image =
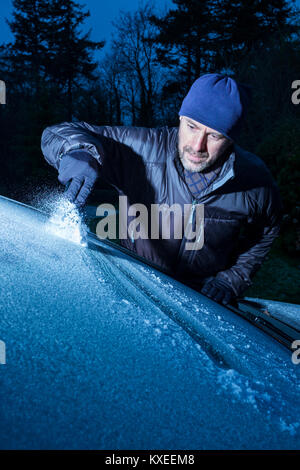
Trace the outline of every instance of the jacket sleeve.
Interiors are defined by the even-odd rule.
[[[41,141],[41,147],[44,157],[49,164],[58,169],[60,161],[63,155],[73,150],[81,149],[85,150],[95,157],[101,163],[101,155],[103,155],[103,150],[98,136],[103,132],[101,127],[91,126],[83,122],[73,123],[64,122],[64,123],[48,127],[43,131]]]
[[[237,296],[241,296],[244,291],[252,285],[252,278],[260,267],[269,251],[273,242],[279,234],[282,215],[282,204],[277,186],[273,182],[270,186],[260,189],[259,193],[262,203],[258,205],[256,213],[251,222],[246,226],[244,234],[239,241],[235,252],[234,263],[229,269],[219,272],[216,276],[217,279],[224,280],[230,284]]]
[[[91,125],[85,122],[76,122],[70,123],[64,122],[64,123],[47,127],[42,134],[41,147],[44,157],[48,163],[58,169],[61,157],[72,150],[82,149],[90,153],[103,166],[106,162],[110,167],[117,166],[120,174],[120,167],[128,162],[133,155],[146,163],[150,163],[157,162],[157,159],[165,155],[177,134],[166,127],[156,128],[133,127],[119,126],[99,126]]]

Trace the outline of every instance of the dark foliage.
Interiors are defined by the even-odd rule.
[[[240,141],[241,145],[262,157],[270,168],[281,189],[285,215],[280,243],[285,251],[295,253],[300,249],[299,208],[300,106],[291,102],[291,83],[300,78],[300,58],[299,13],[292,2],[281,0],[246,0],[240,1],[224,0],[173,0],[174,6],[163,16],[156,15],[151,4],[147,3],[134,12],[120,13],[115,25],[110,51],[99,65],[93,59],[93,52],[105,44],[92,42],[89,35],[79,31],[90,12],[72,0],[13,0],[13,19],[9,23],[15,39],[11,44],[0,46],[0,77],[7,84],[7,104],[0,107],[1,156],[1,170],[0,193],[21,199],[31,187],[56,184],[56,175],[43,160],[40,150],[40,137],[44,128],[50,124],[72,119],[101,124],[154,126],[159,125],[177,125],[180,103],[190,85],[201,73],[212,72],[227,73],[252,87],[252,102]]]
[[[40,146],[40,137],[45,126],[60,121],[76,118],[79,109],[83,109],[82,100],[86,96],[86,103],[92,117],[98,116],[99,102],[103,103],[103,98],[97,93],[93,94],[94,85],[98,78],[96,71],[97,63],[93,61],[92,54],[94,50],[103,47],[104,43],[96,43],[91,41],[88,34],[82,35],[79,29],[89,14],[82,6],[71,0],[13,0],[13,18],[9,25],[14,35],[14,42],[0,46],[0,59],[1,79],[5,80],[7,89],[7,104],[0,109],[1,147],[1,155],[2,175],[0,187],[2,193],[19,194],[37,183],[49,178],[49,169],[41,157]],[[88,118],[87,114],[83,111],[84,117]],[[50,185],[54,181],[50,177]]]

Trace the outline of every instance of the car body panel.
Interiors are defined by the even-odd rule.
[[[299,449],[299,390],[300,366],[292,363],[290,351],[231,311],[104,242],[90,243],[85,248],[50,233],[48,215],[0,196],[0,251],[1,261],[0,284],[1,301],[0,338],[6,345],[6,364],[0,364],[1,388],[1,426],[0,447],[6,449]]]

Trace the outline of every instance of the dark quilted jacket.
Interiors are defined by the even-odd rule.
[[[265,164],[256,156],[236,146],[224,165],[216,180],[203,192],[198,200],[194,199],[179,171],[177,149],[178,129],[165,127],[152,129],[131,127],[115,127],[90,125],[84,122],[58,124],[45,129],[42,136],[42,151],[47,161],[57,169],[63,155],[73,149],[85,149],[101,163],[101,176],[118,190],[120,194],[128,197],[129,204],[141,203],[148,207],[154,203],[172,205],[176,203],[183,208],[185,204],[204,204],[204,247],[199,250],[186,250],[186,238],[164,240],[124,239],[122,244],[161,268],[172,276],[188,284],[195,289],[200,289],[204,279],[215,277],[229,282],[238,297],[251,283],[251,278],[263,261],[279,231],[281,205],[278,190]]]

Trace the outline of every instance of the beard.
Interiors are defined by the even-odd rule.
[[[212,166],[217,158],[210,157],[207,152],[194,152],[191,147],[185,146],[182,150],[178,149],[179,157],[184,168],[189,171],[194,172],[201,172]],[[198,162],[194,162],[188,159],[187,154],[191,155],[192,157],[204,159],[204,160]]]

